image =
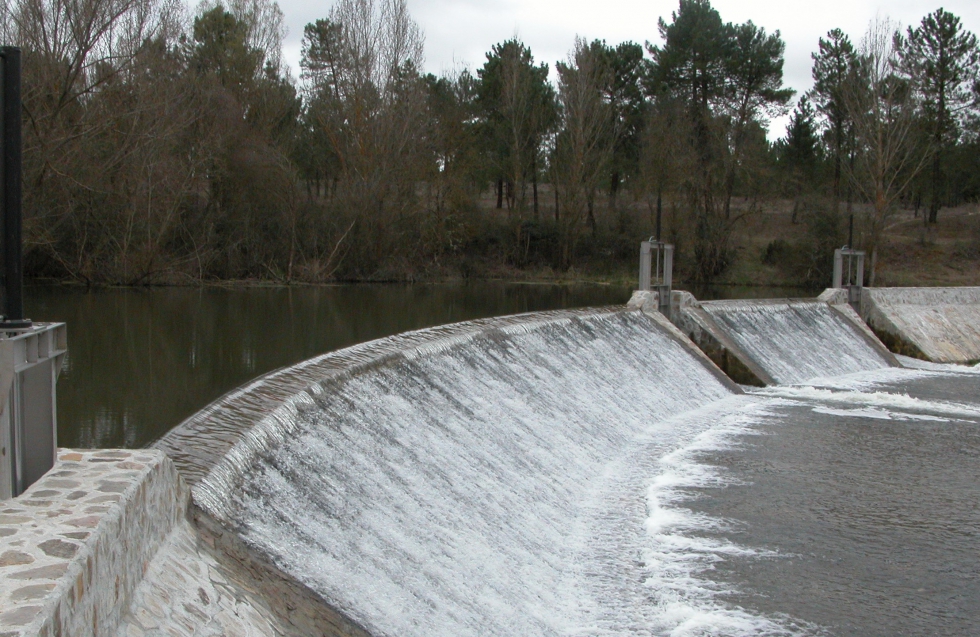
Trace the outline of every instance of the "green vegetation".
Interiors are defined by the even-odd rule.
[[[956,17],[940,8],[903,32],[885,19],[876,20],[856,45],[839,29],[815,43],[812,91],[797,97],[783,82],[784,45],[779,32],[725,21],[707,0],[685,0],[658,25],[659,45],[577,40],[554,74],[518,39],[491,45],[482,66],[437,77],[421,73],[423,35],[402,0],[339,0],[329,15],[304,29],[301,75],[293,80],[282,64],[283,15],[273,0],[206,0],[186,25],[181,5],[167,0],[14,0],[4,5],[3,39],[25,50],[25,254],[28,275],[92,283],[150,284],[242,279],[311,282],[469,277],[626,279],[633,277],[639,240],[657,234],[674,243],[681,281],[819,285],[829,280],[833,249],[850,241],[870,254],[869,283],[976,282],[980,232],[973,206],[980,195],[980,48]],[[792,112],[786,135],[772,144],[765,135],[771,119]]]

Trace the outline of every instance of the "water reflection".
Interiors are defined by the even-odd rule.
[[[207,288],[111,289],[92,290],[42,286],[28,287],[26,298],[27,314],[36,320],[68,322],[70,353],[58,384],[59,445],[78,447],[138,447],[146,445],[213,400],[258,375],[334,349],[412,329],[482,317],[552,309],[625,303],[630,291],[626,287],[534,285],[481,283],[434,285],[358,285],[323,287],[224,289]]]

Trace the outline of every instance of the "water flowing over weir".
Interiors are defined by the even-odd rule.
[[[655,623],[636,621],[665,609],[639,584],[651,575],[640,566],[647,491],[652,475],[634,475],[637,465],[629,458],[658,457],[684,445],[715,422],[712,416],[670,424],[672,416],[733,396],[738,391],[664,320],[639,312],[550,312],[520,320],[490,321],[464,337],[416,340],[400,352],[333,374],[288,401],[239,442],[194,488],[196,503],[221,525],[234,530],[249,548],[310,589],[357,626],[372,635],[516,635],[605,634],[655,632]],[[623,533],[635,539],[623,544]]]
[[[860,321],[855,314],[852,321],[847,315],[851,308],[834,306],[818,301],[777,300],[773,301],[725,301],[700,303],[700,308],[739,349],[778,384],[798,383],[816,377],[826,377],[893,366],[897,364],[892,357],[871,334],[856,324]]]

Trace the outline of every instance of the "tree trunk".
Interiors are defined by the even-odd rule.
[[[942,184],[942,176],[941,157],[939,148],[937,148],[934,154],[933,160],[932,193],[929,210],[929,223],[934,224],[937,222],[938,212],[940,207]]]
[[[594,213],[594,195],[590,195],[588,199],[587,206],[587,219],[590,226],[593,237],[597,237],[597,224],[596,219]]]
[[[662,241],[662,184],[658,189],[657,196],[656,219],[656,237],[657,241]]]
[[[838,121],[835,125],[835,141],[836,147],[834,161],[834,180],[833,184],[834,206],[835,215],[838,212],[841,195],[842,157],[844,138],[842,122]]]
[[[732,200],[735,182],[735,170],[733,168],[726,177],[724,213],[726,220],[730,219],[731,211],[731,200]]]
[[[497,196],[496,209],[502,209],[503,205],[503,177],[498,178],[496,185],[497,192]]]
[[[532,158],[532,180],[533,202],[533,212],[536,220],[538,219],[539,213],[538,183],[536,165],[536,158]]]
[[[553,184],[554,192],[554,206],[555,204],[554,218],[556,223],[560,221],[559,204],[559,194],[557,184]]]
[[[930,203],[929,218],[929,224],[936,224],[940,205],[943,180],[941,160],[944,147],[943,136],[946,126],[946,91],[945,84],[941,79],[938,94],[938,112],[935,135],[935,148],[933,160],[932,199]]]
[[[616,206],[617,196],[621,180],[619,171],[613,171],[610,184],[610,210],[615,210]]]

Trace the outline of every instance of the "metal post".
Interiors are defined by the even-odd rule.
[[[842,288],[843,282],[842,277],[843,271],[842,264],[843,266],[842,249],[836,249],[834,255],[833,282],[832,287],[836,289]]]
[[[641,244],[640,261],[639,282],[639,291],[650,291],[651,287],[651,264],[652,249],[650,241],[643,241]]]
[[[659,242],[660,251],[663,261],[662,277],[659,282],[658,291],[660,310],[662,313],[670,317],[671,313],[670,305],[671,301],[672,275],[672,266],[674,246],[671,244],[666,244]]]
[[[856,262],[856,275],[852,283],[849,287],[849,302],[860,315],[860,306],[862,294],[864,274],[864,263],[865,253],[862,251],[854,251],[853,257]]]
[[[3,239],[2,246],[4,272],[2,306],[3,319],[0,323],[0,329],[25,329],[31,327],[31,321],[24,318],[23,299],[23,273],[21,227],[22,209],[21,69],[21,52],[19,48],[10,46],[0,48],[0,65],[2,72],[2,192]]]

